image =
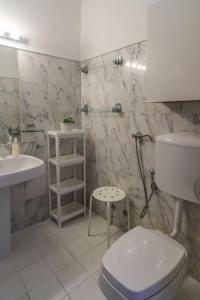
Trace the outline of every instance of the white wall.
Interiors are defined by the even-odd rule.
[[[81,58],[82,60],[96,56],[106,52],[114,50],[142,40],[146,39],[147,35],[147,10],[148,6],[159,1],[157,0],[82,0],[81,25]]]
[[[17,31],[29,41],[27,45],[20,43],[10,42],[0,38],[0,44],[43,53],[62,57],[72,59],[80,59],[80,6],[81,0],[0,0],[0,28],[13,32]]]
[[[0,45],[5,45],[46,54],[77,60],[90,58],[106,52],[114,50],[142,40],[146,39],[146,33],[147,7],[160,0],[0,0],[0,29],[3,27],[6,31],[14,32],[16,31],[28,39],[28,44],[17,43],[8,41],[0,38]],[[81,56],[80,53],[80,43],[81,45]]]
[[[9,78],[18,78],[18,65],[17,50],[13,48],[3,47],[5,46],[0,46],[0,77]]]

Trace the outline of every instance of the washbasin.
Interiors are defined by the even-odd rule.
[[[20,155],[16,156],[8,156],[1,158],[0,159],[0,188],[31,180],[43,174],[45,169],[44,162],[41,160],[35,157],[27,155]]]
[[[37,177],[42,176],[45,172],[45,166],[43,161],[33,156],[25,155],[20,154],[16,156],[8,156],[0,158],[0,260],[5,258],[10,253],[11,245],[11,228],[10,223],[11,225],[10,210],[10,186],[20,183],[24,182],[29,181]]]

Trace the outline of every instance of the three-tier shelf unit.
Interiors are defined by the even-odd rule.
[[[49,192],[49,209],[50,217],[54,219],[57,223],[59,228],[61,228],[63,222],[82,214],[86,214],[86,163],[85,159],[86,147],[85,134],[84,130],[73,130],[64,132],[60,131],[48,131],[47,139],[48,147],[48,170]],[[72,153],[64,155],[60,155],[61,151],[60,147],[62,139],[65,139],[67,144],[71,139],[72,147]],[[73,168],[73,177],[63,180],[61,180],[61,168],[70,167],[71,165]],[[73,199],[69,204],[62,205],[62,196],[73,192]],[[81,180],[77,175],[77,165],[82,165],[83,169],[82,176]],[[54,139],[55,145],[55,153],[52,157],[50,146],[51,139]],[[77,199],[77,192],[83,189],[83,203],[80,203],[79,199]],[[56,207],[52,208],[52,193],[56,194]],[[79,153],[77,148],[77,142],[82,143],[82,153]],[[52,182],[52,170],[52,166],[55,167],[55,182]]]

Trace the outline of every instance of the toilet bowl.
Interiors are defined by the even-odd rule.
[[[145,229],[139,226],[138,226],[125,234],[113,244],[103,257],[99,281],[100,288],[108,300],[173,300],[178,290],[186,276],[187,268],[187,253],[184,247],[174,240],[157,230]]]

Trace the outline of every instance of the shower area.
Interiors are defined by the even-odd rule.
[[[175,200],[170,196],[159,191],[154,191],[145,216],[141,218],[142,212],[146,204],[144,190],[138,165],[137,153],[133,134],[139,132],[150,135],[154,139],[161,134],[178,131],[200,132],[198,123],[200,112],[197,102],[161,103],[144,103],[145,97],[146,69],[146,40],[115,51],[111,52],[83,62],[82,67],[87,67],[85,72],[81,72],[81,104],[82,110],[81,114],[82,128],[86,130],[87,144],[87,200],[95,188],[107,185],[115,186],[123,189],[127,194],[130,200],[131,222],[132,227],[140,225],[150,228],[158,229],[169,234],[173,227]],[[189,273],[198,279],[200,275],[199,269],[194,267],[197,263],[196,256],[192,254],[199,249],[194,239],[197,232],[196,225],[199,209],[197,205],[193,204],[187,207],[187,214],[183,220],[183,232],[180,238],[184,245],[190,245]],[[145,178],[147,195],[151,196],[152,180],[153,173],[149,172],[155,168],[155,144],[151,139],[145,138],[143,142],[138,144],[138,149],[142,158],[143,174]],[[123,230],[127,230],[126,201],[112,205],[112,223],[116,225]],[[94,206],[97,213],[106,219],[106,208],[102,203],[96,202]],[[124,63],[117,65],[112,62],[117,57],[122,57]],[[186,222],[190,222],[189,233],[184,230]],[[119,103],[122,110],[117,112],[113,109]]]

